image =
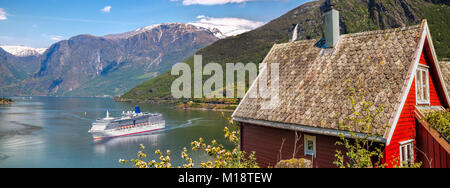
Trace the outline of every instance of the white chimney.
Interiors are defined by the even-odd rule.
[[[328,1],[329,8],[325,11],[325,31],[326,47],[328,48],[332,48],[335,46],[339,39],[340,34],[339,25],[339,11],[338,11],[333,8],[334,4],[330,3],[330,1]]]

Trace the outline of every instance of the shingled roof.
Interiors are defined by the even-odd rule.
[[[363,83],[362,88],[366,93],[365,100],[373,102],[374,107],[384,106],[384,111],[378,116],[377,123],[373,132],[383,136],[382,141],[388,137],[390,130],[382,127],[393,125],[399,109],[403,105],[402,101],[412,82],[412,78],[422,49],[420,45],[424,44],[425,36],[429,29],[425,19],[422,24],[408,27],[393,29],[341,35],[336,48],[323,48],[323,40],[310,40],[298,41],[274,45],[262,63],[266,63],[269,68],[271,63],[279,63],[279,105],[273,109],[264,109],[261,105],[262,98],[251,98],[246,95],[232,116],[234,120],[243,122],[276,123],[280,128],[287,127],[294,128],[298,125],[315,129],[340,130],[337,124],[338,121],[342,121],[352,113],[351,102],[348,98],[348,87],[355,88],[361,79]],[[258,82],[259,76],[249,90],[257,90],[254,84]],[[353,132],[361,132],[356,126]]]
[[[446,84],[447,89],[446,87],[448,93],[450,93],[450,61],[440,61],[439,63],[441,70],[442,73],[444,78],[443,78]]]

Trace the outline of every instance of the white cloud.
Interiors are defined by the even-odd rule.
[[[231,3],[243,3],[251,1],[257,1],[255,0],[183,0],[183,5],[217,5],[221,5]],[[173,1],[175,0],[170,0]]]
[[[51,36],[50,39],[54,41],[59,41],[64,40],[64,37],[62,36],[54,35],[56,36]]]
[[[188,23],[199,27],[209,28],[208,29],[216,28],[220,31],[225,35],[228,36],[232,36],[240,34],[254,29],[263,25],[264,23],[265,22],[256,21],[240,18],[227,17],[221,18],[217,18],[209,17],[202,15],[200,15],[196,17],[198,18],[196,19],[200,19],[194,22]]]
[[[7,14],[5,10],[3,9],[5,8],[0,8],[0,20],[7,20],[6,14]]]
[[[41,34],[41,36],[50,40],[54,42],[60,41],[65,39],[65,38],[64,36],[56,35],[49,35],[45,33]]]
[[[101,10],[102,12],[109,13],[110,12],[112,7],[110,6],[106,6],[102,9]]]

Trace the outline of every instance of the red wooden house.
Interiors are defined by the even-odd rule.
[[[352,113],[351,103],[348,98],[348,87],[355,87],[362,81],[361,88],[366,91],[365,100],[373,102],[374,107],[384,106],[384,111],[376,118],[376,126],[371,131],[381,136],[370,138],[381,145],[384,152],[383,160],[389,167],[412,161],[422,161],[425,167],[450,167],[450,155],[448,141],[444,141],[419,120],[423,117],[423,110],[449,109],[449,89],[445,82],[449,75],[448,71],[444,74],[438,62],[426,20],[419,25],[401,28],[342,35],[339,34],[338,12],[331,8],[325,14],[326,25],[325,40],[306,40],[274,45],[264,60],[268,72],[271,64],[278,63],[279,67],[278,101],[276,107],[267,108],[263,102],[269,100],[258,97],[245,96],[233,114],[233,120],[239,122],[241,133],[241,149],[248,153],[254,151],[259,165],[263,167],[273,166],[280,160],[292,158],[295,140],[295,132],[301,132],[302,138],[297,145],[303,145],[294,156],[313,160],[313,167],[336,167],[334,163],[336,150],[343,150],[335,145],[341,133],[350,138],[352,133],[361,134],[360,127],[356,127],[350,132],[338,127],[337,122],[342,121]],[[247,92],[258,92],[259,75]]]

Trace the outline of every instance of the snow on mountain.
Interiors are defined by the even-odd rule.
[[[264,25],[264,22],[256,21],[240,18],[227,17],[221,18],[207,17],[209,16],[200,15],[197,17],[199,20],[193,22],[187,23],[200,27],[206,28],[217,35],[215,36],[219,38],[224,38],[241,34],[252,30]]]
[[[235,36],[249,31],[252,29],[234,26],[222,25],[214,25],[202,23],[192,22],[194,23],[188,23],[199,27],[205,28],[207,29],[214,33],[215,36],[221,39],[232,36]]]
[[[133,31],[115,34],[109,34],[104,36],[105,38],[112,39],[119,39],[128,38],[138,34],[153,30],[154,29],[165,26],[176,25],[185,26],[182,28],[189,29],[189,26],[196,26],[194,27],[200,30],[207,30],[213,33],[217,38],[222,39],[227,37],[230,35],[224,35],[218,28],[209,26],[207,25],[194,24],[190,23],[189,24],[181,23],[163,23],[161,24],[157,24],[139,28]]]
[[[154,24],[156,25],[152,25],[141,28],[135,30],[134,32],[141,33],[139,32],[143,32],[154,29],[155,28],[162,25],[163,24]]]
[[[43,54],[47,48],[34,48],[25,46],[7,45],[0,45],[0,49],[1,48],[7,52],[16,56],[24,57],[27,56],[37,56]]]
[[[104,36],[105,38],[114,39],[119,39],[128,38],[135,35],[148,31],[157,27],[161,25],[162,24],[158,24],[154,25],[148,26],[142,28],[136,29],[137,30],[122,33],[114,34],[109,34]]]
[[[192,25],[196,26],[198,28],[206,29],[213,33],[217,38],[222,39],[233,35],[226,35],[219,30],[218,28],[206,25],[197,24],[193,23],[189,23]]]

